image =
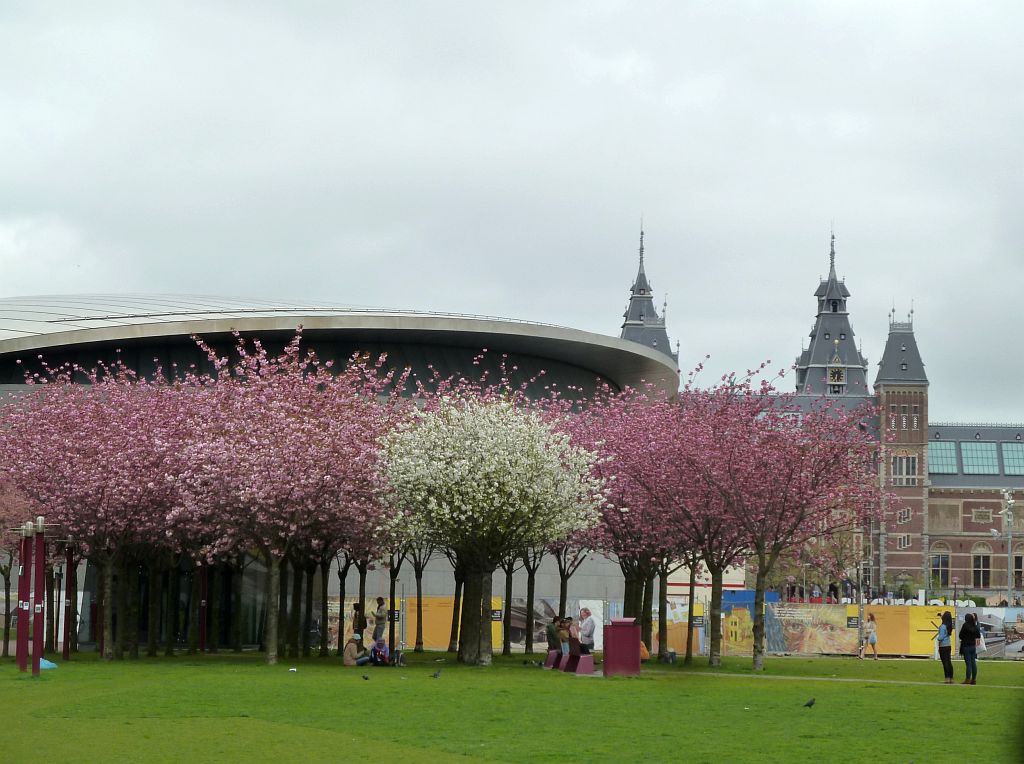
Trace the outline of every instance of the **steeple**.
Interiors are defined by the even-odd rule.
[[[673,354],[666,329],[664,316],[659,317],[656,309],[651,285],[646,276],[644,258],[644,232],[641,224],[639,251],[639,266],[637,275],[631,288],[629,303],[624,314],[624,320],[620,337],[646,346],[662,352],[678,362],[678,350]],[[662,309],[667,311],[667,297]]]
[[[814,294],[818,304],[816,320],[810,335],[810,344],[796,360],[797,392],[809,395],[849,396],[865,396],[869,394],[867,383],[867,362],[856,345],[847,310],[847,300],[850,294],[843,281],[838,278],[836,271],[835,237],[833,232],[830,243],[828,279],[821,280]]]

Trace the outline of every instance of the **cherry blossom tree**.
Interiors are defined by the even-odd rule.
[[[557,431],[535,412],[522,410],[509,400],[440,396],[432,408],[412,414],[381,440],[381,470],[389,485],[391,498],[401,522],[406,513],[415,514],[431,539],[443,541],[455,551],[466,573],[462,607],[460,661],[487,666],[492,661],[489,612],[492,574],[503,554],[532,545],[546,544],[595,524],[604,501],[602,481],[592,476],[595,454],[571,445],[567,436]]]

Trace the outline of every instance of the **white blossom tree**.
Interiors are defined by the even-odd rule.
[[[462,635],[459,659],[465,663],[484,665],[491,663],[490,595],[492,574],[503,555],[530,546],[548,544],[595,525],[606,501],[602,481],[593,474],[596,454],[571,445],[569,438],[537,413],[517,408],[510,400],[484,400],[470,395],[443,398],[428,410],[416,412],[381,439],[380,463],[400,522],[410,522],[423,529],[429,540],[452,548],[466,572],[462,609]]]

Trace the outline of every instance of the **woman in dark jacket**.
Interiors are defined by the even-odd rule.
[[[962,684],[976,685],[977,667],[977,643],[981,636],[976,617],[973,613],[967,613],[965,617],[965,621],[959,632],[960,646],[960,651],[966,666],[966,678]]]

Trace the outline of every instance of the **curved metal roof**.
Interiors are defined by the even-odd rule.
[[[210,296],[128,294],[120,295],[68,295],[0,298],[0,356],[80,345],[105,345],[193,335],[211,336],[232,332],[290,332],[300,325],[310,332],[331,331],[366,340],[422,343],[427,342],[514,352],[561,361],[588,369],[622,386],[637,386],[646,380],[671,393],[678,389],[679,371],[666,355],[636,343],[571,328],[514,319],[467,314],[422,312],[360,306],[328,306],[269,300],[251,300]]]

